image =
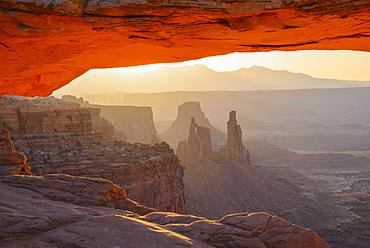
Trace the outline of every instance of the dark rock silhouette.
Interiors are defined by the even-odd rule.
[[[225,134],[213,127],[207,118],[202,110],[199,102],[186,102],[178,106],[177,118],[172,122],[170,129],[159,135],[161,139],[165,140],[171,147],[175,149],[180,141],[184,140],[188,137],[188,133],[189,127],[191,123],[191,118],[194,118],[199,126],[205,127],[209,129],[210,133],[210,137],[211,137],[215,140],[225,137]]]

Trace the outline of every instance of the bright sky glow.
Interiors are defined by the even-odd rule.
[[[196,64],[203,64],[215,71],[234,71],[243,68],[248,68],[256,65],[261,66],[275,70],[287,70],[293,72],[298,72],[310,75],[314,77],[321,78],[370,81],[370,53],[353,51],[307,51],[285,52],[273,51],[275,52],[245,53],[232,53],[227,55],[203,58],[203,59],[188,61],[180,63],[167,64],[173,66],[192,66]],[[132,72],[137,73],[155,70],[166,64],[155,64],[133,67],[109,69],[110,70],[121,70],[127,72]]]
[[[113,93],[118,91],[129,92],[151,92],[185,90],[180,85],[176,85],[177,77],[182,77],[176,73],[166,80],[161,80],[148,84],[135,80],[136,73],[154,71],[165,65],[173,67],[193,66],[198,64],[202,64],[215,71],[223,72],[226,71],[233,71],[243,68],[249,68],[255,65],[277,70],[285,70],[296,73],[303,73],[318,78],[349,80],[369,81],[360,85],[370,85],[370,53],[351,51],[298,51],[294,52],[271,52],[249,53],[234,53],[226,55],[211,57],[179,63],[167,64],[157,64],[123,68],[99,69],[91,70],[55,92],[54,95],[92,93]],[[199,84],[199,81],[195,82],[190,81],[187,85],[187,89],[197,89],[197,85],[192,86],[192,83]],[[189,70],[188,75],[193,76]]]

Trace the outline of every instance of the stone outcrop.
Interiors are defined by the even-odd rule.
[[[0,100],[0,105],[2,109],[0,116],[0,127],[9,129],[13,135],[17,136],[22,135],[40,135],[44,134],[53,135],[57,133],[67,133],[80,136],[90,136],[99,139],[104,138],[112,141],[115,131],[113,124],[101,117],[99,108],[81,108],[79,104],[63,101],[53,97],[41,98],[20,98],[7,96]]]
[[[313,1],[302,0],[288,1],[272,0],[260,2],[220,1],[106,1],[40,1],[2,0],[0,4],[0,56],[2,60],[0,71],[0,94],[15,94],[31,96],[45,96],[92,68],[109,68],[168,62],[176,62],[235,52],[264,52],[274,50],[346,50],[369,51],[369,7],[366,1],[337,1],[333,0]]]
[[[280,216],[294,223],[319,230],[326,228],[333,227],[341,221],[351,217],[343,208],[329,205],[324,201],[318,201],[323,197],[329,199],[328,196],[313,197],[306,192],[301,192],[294,188],[274,180],[264,175],[250,164],[248,153],[241,141],[241,128],[237,125],[235,112],[231,111],[228,127],[228,144],[221,148],[219,152],[209,151],[205,153],[203,147],[210,147],[210,139],[209,129],[199,127],[193,120],[187,140],[179,143],[177,154],[181,162],[185,167],[184,180],[186,209],[188,213],[214,219],[220,218],[226,214],[238,212],[269,212]],[[235,147],[233,153],[228,153],[230,147]]]
[[[212,146],[212,138],[210,128],[199,125],[195,122],[197,118],[191,117],[191,121],[188,138],[187,140],[178,142],[176,153],[181,161],[186,165],[196,164],[203,160],[228,161],[234,161],[241,164],[250,164],[250,160],[249,151],[244,146],[242,140],[242,131],[240,125],[238,125],[236,118],[236,111],[231,111],[229,115],[229,120],[227,123],[227,141],[226,145],[222,147],[218,153],[213,151]],[[208,119],[205,118],[209,124]]]
[[[62,99],[67,102],[75,102],[80,104],[85,107],[92,108],[96,108],[100,109],[100,115],[104,118],[113,123],[114,127],[119,131],[123,132],[125,134],[118,134],[116,131],[115,135],[120,137],[124,136],[126,142],[138,142],[146,144],[152,144],[160,142],[154,124],[153,117],[153,113],[151,107],[123,106],[116,106],[100,105],[90,104],[81,98],[77,98],[73,96],[63,96]]]
[[[59,174],[49,174],[51,175],[39,176],[7,176],[1,178],[1,182],[13,187],[27,189],[31,190],[39,194],[48,199],[55,201],[67,202],[78,205],[84,205],[101,206],[132,211],[139,214],[144,215],[151,212],[156,212],[156,209],[146,207],[126,198],[126,191],[122,188],[105,179],[97,178],[89,178]]]
[[[159,137],[167,142],[171,147],[176,148],[178,143],[183,140],[185,140],[188,136],[188,131],[191,124],[191,118],[194,118],[199,125],[200,126],[208,128],[210,130],[210,134],[213,140],[223,139],[226,135],[212,126],[209,121],[205,116],[204,112],[202,112],[201,107],[199,102],[186,102],[178,106],[178,110],[176,118],[171,125],[170,129],[159,135]]]
[[[180,141],[176,149],[176,153],[184,164],[189,165],[196,163],[202,160],[208,159],[212,159],[216,153],[212,150],[210,129],[206,127],[199,126],[195,121],[195,120],[192,116],[190,126],[188,139],[184,141]]]
[[[242,141],[242,130],[236,119],[236,111],[231,111],[229,114],[229,120],[227,123],[227,133],[228,133],[226,145],[220,149],[220,154],[223,159],[235,161],[239,163],[250,163],[250,160],[249,153],[245,148]]]
[[[2,133],[0,135],[0,175],[10,175],[25,174],[29,174],[31,169],[28,165],[26,156],[20,153],[15,151],[13,143],[10,139],[8,130],[2,130]]]
[[[49,134],[60,133],[68,133],[84,136],[102,135],[95,132],[97,131],[93,128],[90,112],[86,109],[81,108],[76,104],[68,104],[53,98],[43,98],[29,99],[21,98],[5,97],[0,100],[0,105],[2,110],[0,113],[0,121],[2,128],[8,129],[13,135]]]
[[[105,141],[84,141],[79,137],[70,137],[66,138],[60,137],[55,139],[37,140],[27,140],[27,145],[21,140],[15,141],[20,150],[32,159],[31,164],[39,175],[52,174],[64,174],[89,177],[94,178],[102,178],[110,180],[125,189],[129,198],[143,205],[163,211],[170,211],[180,213],[185,213],[183,175],[183,168],[173,151],[165,142],[154,145],[131,144],[118,141],[113,142]],[[46,146],[41,142],[45,142]]]
[[[124,191],[107,180],[76,177],[70,177],[63,175],[50,175],[44,177],[8,176],[0,178],[0,195],[2,202],[0,209],[1,224],[0,229],[0,246],[5,248],[16,247],[87,247],[91,248],[100,247],[199,247],[203,248],[210,247],[286,247],[325,248],[329,247],[321,238],[311,230],[294,225],[277,217],[264,213],[249,214],[245,213],[226,216],[219,221],[214,221],[199,217],[162,212],[154,212],[141,216],[133,212],[118,209],[114,209],[103,205],[111,199],[124,197]],[[78,202],[86,197],[86,201]]]
[[[126,136],[120,137],[116,134],[116,133],[114,125],[106,119],[102,117],[101,116],[101,110],[98,108],[88,108],[89,113],[91,114],[91,118],[93,127],[101,132],[103,137],[104,138],[108,140],[118,139],[119,140],[126,140]]]

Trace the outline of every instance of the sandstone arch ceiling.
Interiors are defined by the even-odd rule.
[[[92,68],[108,68],[167,62],[177,62],[233,52],[252,52],[276,50],[304,50],[317,49],[335,50],[344,49],[370,52],[370,0],[264,0],[260,1],[208,0],[30,0],[0,0],[0,96],[4,94],[15,94],[27,96],[45,96]]]

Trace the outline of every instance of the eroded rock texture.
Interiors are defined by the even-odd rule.
[[[153,145],[130,144],[121,142],[107,142],[102,145],[94,145],[91,148],[89,143],[82,142],[81,147],[74,147],[58,148],[56,144],[53,147],[49,146],[49,153],[53,154],[50,158],[48,162],[38,168],[40,174],[67,174],[77,176],[81,175],[92,178],[102,178],[107,179],[120,186],[126,190],[129,198],[149,207],[164,211],[181,213],[185,213],[183,174],[184,169],[177,157],[167,144],[163,142],[161,144]],[[73,150],[77,161],[64,162],[55,166],[53,162],[59,159],[55,151],[61,151],[65,154]],[[33,148],[33,153],[38,153],[42,152],[42,148]]]
[[[28,165],[27,163],[27,159],[24,155],[20,153],[15,151],[14,146],[9,136],[9,131],[7,130],[2,130],[2,132],[0,135],[0,175],[10,175],[25,174],[29,174],[31,169]]]
[[[114,126],[118,131],[114,132],[114,137],[119,139],[123,139],[128,142],[138,142],[146,144],[152,144],[160,142],[154,125],[152,108],[147,106],[142,107],[136,106],[114,106],[102,105],[90,104],[82,98],[77,99],[76,97],[72,96],[63,96],[62,99],[67,102],[75,102],[80,104],[81,106],[96,109],[94,108],[100,109],[100,115],[114,124]],[[120,132],[124,134],[120,134]]]
[[[219,221],[213,221],[200,217],[162,212],[150,213],[141,217],[134,210],[128,211],[110,208],[112,199],[124,199],[125,194],[123,190],[109,181],[101,179],[93,179],[60,175],[49,175],[44,177],[12,176],[0,177],[0,196],[2,200],[0,207],[0,217],[2,221],[0,227],[0,246],[5,248],[24,247],[87,247],[91,248],[100,247],[172,247],[279,247],[325,248],[329,246],[311,230],[294,225],[277,217],[264,213],[249,214],[245,213],[226,216]]]
[[[32,0],[28,1],[18,0],[1,0],[0,5],[0,75],[1,81],[0,94],[15,94],[31,96],[45,96],[92,68],[105,68],[129,66],[165,62],[177,62],[233,52],[251,52],[277,50],[308,50],[313,49],[370,51],[369,45],[370,39],[369,35],[370,23],[369,5],[367,1],[353,0],[337,1],[333,0],[313,1],[301,0],[287,1],[279,0],[257,1],[132,1],[68,0],[64,1]]]
[[[93,126],[91,114],[88,109],[82,108],[77,104],[66,103],[52,97],[48,98],[29,99],[23,98],[4,97],[0,102],[1,111],[0,114],[0,124],[2,128],[7,129],[14,135],[28,135],[43,134],[66,133],[82,136],[93,136],[96,138],[101,138],[101,134]]]

